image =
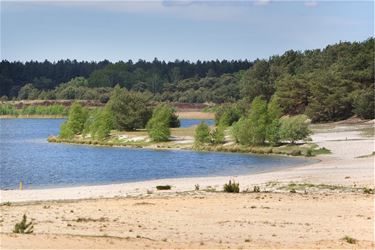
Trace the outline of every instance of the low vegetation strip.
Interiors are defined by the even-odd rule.
[[[0,116],[3,117],[30,117],[34,116],[49,117],[55,117],[57,116],[62,117],[67,115],[68,113],[68,107],[66,107],[62,105],[56,105],[58,104],[47,106],[32,106],[34,105],[24,107],[22,108],[17,108],[13,105],[1,104],[0,107]]]

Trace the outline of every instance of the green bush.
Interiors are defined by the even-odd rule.
[[[220,144],[224,142],[225,141],[224,128],[223,126],[218,126],[214,128],[210,131],[210,142],[213,144]]]
[[[153,114],[151,118],[148,122],[146,127],[149,135],[152,140],[157,142],[164,141],[168,141],[170,136],[170,131],[169,127],[172,126],[179,126],[179,121],[172,108],[168,105],[164,104],[161,104],[155,108]]]
[[[24,214],[22,219],[21,222],[16,224],[14,228],[13,233],[26,234],[34,233],[33,232],[33,227],[32,222],[27,223],[27,218],[25,214]]]
[[[310,129],[309,128],[309,121],[306,115],[298,115],[296,116],[287,116],[282,118],[281,121],[280,134],[281,140],[288,141],[289,141],[293,144],[298,140],[302,140],[308,137],[311,133]]]
[[[113,121],[114,129],[121,130],[126,130],[128,131],[142,128],[146,128],[145,127],[152,114],[152,110],[150,107],[150,96],[141,93],[131,92],[127,91],[126,89],[122,89],[118,84],[114,89],[111,96],[109,101],[106,105],[109,109],[113,116]]]
[[[263,100],[259,97],[257,97],[252,102],[250,111],[249,115],[241,118],[238,122],[233,125],[232,134],[237,142],[243,145],[259,145],[264,144],[266,137],[268,119],[267,114],[267,102]]]
[[[196,127],[195,132],[195,143],[198,145],[206,143],[210,143],[210,131],[209,127],[206,123],[202,122]]]
[[[224,184],[224,192],[235,193],[239,193],[239,183],[237,183],[234,181],[229,180],[229,183]]]

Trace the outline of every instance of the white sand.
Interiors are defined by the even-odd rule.
[[[348,126],[341,125],[324,132],[317,132],[312,137],[313,141],[321,147],[325,147],[331,150],[333,154],[316,157],[320,162],[306,166],[291,168],[277,171],[258,174],[235,176],[188,178],[183,178],[156,180],[121,184],[117,184],[61,188],[29,190],[0,190],[0,202],[17,202],[47,200],[77,199],[96,198],[104,198],[142,195],[146,195],[149,190],[156,192],[155,187],[157,185],[169,184],[173,186],[171,193],[176,192],[194,190],[194,185],[199,184],[202,189],[210,186],[218,190],[222,190],[222,185],[230,179],[234,179],[240,182],[241,189],[251,188],[255,185],[263,185],[267,182],[272,181],[276,181],[285,183],[292,182],[305,182],[317,184],[330,184],[361,187],[362,186],[374,187],[374,157],[356,158],[359,156],[370,155],[374,150],[374,138],[364,137],[357,131],[358,127],[352,125]],[[370,122],[370,127],[374,124]]]

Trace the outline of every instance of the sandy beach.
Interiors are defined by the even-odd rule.
[[[374,194],[364,194],[364,188],[374,188],[374,153],[373,121],[353,124],[347,123],[336,123],[314,127],[313,141],[320,146],[331,150],[332,154],[316,157],[319,162],[308,165],[252,175],[235,176],[168,179],[110,185],[31,190],[1,190],[1,202],[11,202],[1,206],[0,226],[1,230],[1,248],[143,248],[147,247],[160,248],[334,248],[374,248]],[[16,235],[11,233],[15,223],[19,221],[25,212],[35,223],[34,235]],[[255,184],[260,187],[261,193],[246,192],[238,194],[230,194],[222,193],[222,187],[231,178],[239,182],[241,191],[252,191]],[[171,191],[156,191],[155,186],[163,184],[173,185]],[[357,240],[354,244],[350,244],[342,237],[349,236]],[[200,191],[193,191],[196,184],[200,186]]]

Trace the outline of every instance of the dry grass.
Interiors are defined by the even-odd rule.
[[[180,119],[213,119],[215,118],[215,114],[213,113],[207,112],[191,111],[193,112],[183,111],[181,112],[177,112],[177,116],[178,115]]]

